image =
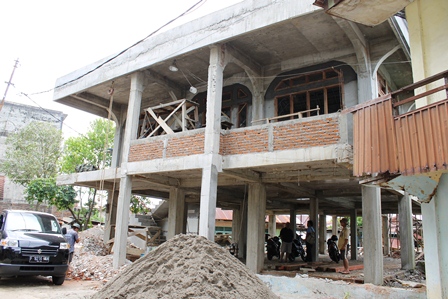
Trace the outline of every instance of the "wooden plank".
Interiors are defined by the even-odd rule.
[[[159,126],[155,128],[155,130],[151,133],[150,137],[159,127],[162,127],[166,133],[167,132],[168,134],[172,134],[174,133],[171,129],[165,122],[162,118],[157,116],[151,108],[147,108],[147,110],[148,112],[159,125]]]
[[[424,119],[428,117],[428,111],[421,111],[420,113],[416,113],[415,118],[418,141],[415,147],[418,147],[419,155],[419,172],[426,172],[429,168],[428,151],[427,153],[428,140],[431,140],[431,137],[425,134],[424,126],[425,127]]]
[[[393,111],[391,98],[387,101],[386,108],[385,116],[386,128],[387,128],[385,133],[388,137],[388,143],[387,141],[389,160],[389,172],[393,174],[399,172],[399,164],[397,150],[398,152],[397,141],[396,128],[393,116]]]

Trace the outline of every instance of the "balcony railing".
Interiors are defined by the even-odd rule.
[[[370,175],[380,173],[389,173],[393,175],[411,175],[430,172],[447,170],[448,150],[448,70],[381,97],[345,110],[344,113],[352,112],[354,116],[354,164],[353,171],[355,176]],[[436,94],[440,100],[425,106],[400,115],[397,111],[399,107]],[[425,92],[403,98],[403,95],[410,92],[414,93],[416,89],[424,86],[428,86]]]

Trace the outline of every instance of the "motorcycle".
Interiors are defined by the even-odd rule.
[[[337,263],[340,261],[340,253],[337,245],[336,242],[338,239],[339,238],[335,235],[332,236],[332,237],[327,240],[328,252],[331,259]]]
[[[275,256],[279,258],[280,258],[280,241],[279,237],[275,236],[271,238],[268,238],[266,242],[266,246],[267,256],[268,260],[273,260],[271,259]]]
[[[296,257],[300,256],[302,260],[302,261],[306,261],[305,252],[305,251],[302,245],[301,239],[302,238],[298,239],[297,238],[293,240],[292,245],[292,250],[290,256],[289,254],[289,259],[291,262],[295,260]]]

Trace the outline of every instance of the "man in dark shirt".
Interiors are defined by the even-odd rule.
[[[291,253],[292,249],[292,244],[294,237],[294,233],[290,227],[290,223],[288,221],[282,229],[281,228],[280,234],[279,236],[282,242],[281,247],[280,258],[280,262],[283,262],[283,258],[284,254],[285,256],[284,262],[288,262],[290,253]]]

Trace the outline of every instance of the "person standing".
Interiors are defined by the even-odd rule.
[[[349,274],[349,265],[347,257],[347,248],[349,236],[349,229],[347,228],[348,220],[347,218],[343,218],[339,221],[342,227],[341,231],[339,235],[338,244],[338,248],[340,251],[340,256],[344,266],[344,271],[340,272],[343,274]]]
[[[79,238],[78,232],[80,228],[80,226],[78,223],[74,223],[64,236],[70,246],[69,253],[69,264],[70,264],[73,258],[74,253],[75,249],[75,243],[78,243],[80,240],[80,236]]]
[[[307,229],[305,238],[306,246],[306,260],[307,262],[311,262],[314,260],[312,259],[313,253],[313,249],[315,244],[316,236],[315,230],[313,226],[313,222],[312,220],[308,220],[307,225]]]
[[[292,244],[294,237],[294,233],[290,227],[290,223],[288,221],[282,229],[281,228],[280,234],[279,236],[282,242],[281,246],[280,257],[280,262],[283,262],[283,258],[284,254],[285,256],[284,262],[288,262],[290,253],[291,253],[292,249]]]

